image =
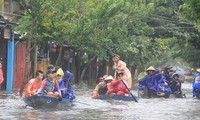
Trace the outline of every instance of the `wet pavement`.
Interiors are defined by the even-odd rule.
[[[36,109],[26,106],[26,105],[21,97],[17,96],[13,93],[0,92],[0,120],[47,120],[45,119],[52,120],[97,120],[101,119],[112,120],[171,120],[175,119],[180,120],[200,120],[200,100],[192,98],[191,89],[191,83],[183,83],[183,92],[186,94],[187,98],[174,98],[173,96],[167,99],[163,98],[158,98],[144,99],[140,98],[138,104],[133,101],[125,101],[109,100],[105,101],[101,100],[94,100],[90,98],[90,94],[93,89],[81,89],[75,90],[76,98],[76,102],[74,102],[74,106],[64,109]],[[136,94],[138,92],[133,90],[131,91]]]

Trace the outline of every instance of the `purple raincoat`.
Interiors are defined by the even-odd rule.
[[[74,95],[71,84],[69,80],[69,79],[73,77],[73,74],[71,72],[67,71],[65,71],[64,76],[58,81],[59,85],[59,90],[60,88],[62,95],[62,97],[69,100],[73,100],[74,99]],[[61,89],[66,89],[64,90]]]
[[[157,72],[154,73],[150,75],[148,75],[139,82],[138,89],[141,90],[145,90],[147,87],[152,90],[157,91],[163,91],[171,93],[171,89],[168,87],[164,86],[164,82],[166,82],[166,81],[165,77],[161,74]]]

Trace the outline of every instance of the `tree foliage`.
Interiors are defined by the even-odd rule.
[[[199,34],[194,28],[194,26],[191,22],[181,21],[182,19],[179,7],[181,5],[190,10],[189,12],[184,11],[186,15],[190,15],[192,20],[194,18],[198,24],[199,17],[198,0],[186,0],[186,2],[183,6],[184,0],[166,0],[162,1],[158,0],[67,0],[69,1],[61,0],[54,1],[50,0],[18,0],[20,4],[24,7],[23,16],[20,20],[21,22],[17,29],[22,33],[29,33],[30,29],[34,29],[34,39],[41,47],[46,41],[53,40],[67,43],[74,47],[75,49],[84,53],[91,57],[96,56],[102,60],[104,59],[108,60],[109,56],[117,53],[130,65],[136,64],[140,66],[145,66],[154,64],[158,66],[163,64],[176,57],[181,57],[188,61],[195,57],[199,50],[192,51],[196,44]],[[31,24],[34,20],[35,26],[31,28]],[[191,50],[189,56],[184,46],[187,50]]]
[[[186,18],[195,23],[196,23],[196,27],[198,30],[199,32],[200,30],[200,12],[199,14],[200,8],[200,0],[185,0],[185,4],[184,4],[181,6],[182,12]]]

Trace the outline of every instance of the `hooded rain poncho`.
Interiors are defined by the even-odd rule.
[[[58,82],[59,84],[59,88],[61,91],[62,97],[69,100],[73,100],[74,98],[74,96],[71,84],[69,80],[69,79],[73,77],[73,74],[71,72],[67,71],[66,72],[65,70],[64,75]],[[67,90],[62,90],[62,89],[66,89]]]

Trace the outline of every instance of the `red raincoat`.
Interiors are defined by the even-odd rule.
[[[109,83],[107,94],[110,94],[115,93],[113,94],[121,95],[130,94],[130,93],[122,81],[123,80],[114,80],[112,81],[111,81],[110,85]]]

